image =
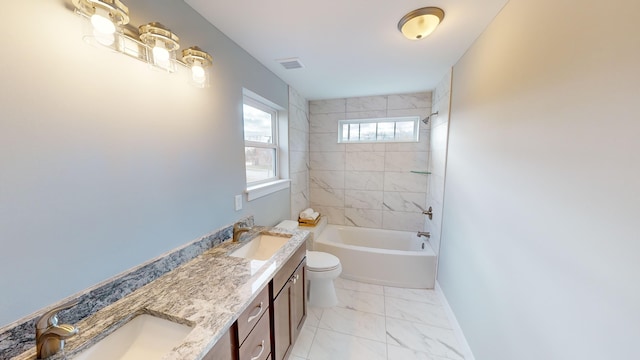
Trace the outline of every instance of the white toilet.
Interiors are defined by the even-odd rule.
[[[342,269],[340,261],[337,257],[329,253],[313,251],[307,251],[306,277],[309,281],[308,292],[308,301],[311,306],[324,308],[336,306],[337,302],[337,298],[333,281],[341,274]]]
[[[310,306],[326,308],[335,306],[337,303],[337,298],[333,281],[341,274],[342,268],[339,258],[329,253],[307,250],[306,269],[305,273],[306,277],[309,281],[307,289],[307,298]],[[323,230],[327,223],[326,218],[322,218],[315,227],[298,227],[298,221],[286,220],[279,223],[276,227],[292,230],[297,229],[311,231],[310,237],[311,241],[308,245],[313,245],[313,240]],[[306,246],[309,248],[314,246]]]

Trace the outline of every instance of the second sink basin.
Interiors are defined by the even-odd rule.
[[[261,234],[230,254],[230,256],[256,260],[269,260],[292,236],[278,236],[263,234]]]
[[[188,334],[192,331],[192,327],[147,314],[143,314],[135,317],[127,323],[97,343],[73,358],[73,360],[112,360],[159,359],[175,347],[181,344]]]

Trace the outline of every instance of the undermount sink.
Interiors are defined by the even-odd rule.
[[[270,259],[292,236],[278,236],[263,234],[261,234],[230,254],[230,256],[238,257],[255,260],[260,260],[262,261]]]
[[[147,314],[137,316],[86,350],[74,357],[73,360],[109,360],[160,359],[164,355],[183,342],[186,337],[193,329],[192,327]]]

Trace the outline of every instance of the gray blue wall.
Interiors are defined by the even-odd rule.
[[[4,4],[0,30],[6,34],[0,59],[0,246],[0,327],[229,223],[245,215],[253,214],[257,224],[270,225],[290,215],[290,197],[288,189],[251,202],[244,201],[244,210],[234,211],[234,195],[243,193],[245,180],[241,111],[243,86],[284,108],[288,108],[288,86],[181,1],[128,0],[132,24],[139,25],[153,21],[160,21],[180,36],[183,47],[198,45],[214,56],[211,87],[203,90],[193,87],[181,77],[153,70],[143,63],[82,42],[80,21],[66,1],[32,0]]]
[[[477,360],[640,359],[637,342],[640,331],[640,240],[638,229],[640,214],[640,114],[637,97],[640,92],[640,36],[638,30],[639,1],[633,0],[594,1],[512,0],[458,63],[454,65],[443,227],[438,280],[464,331]]]

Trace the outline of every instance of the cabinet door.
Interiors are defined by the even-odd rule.
[[[232,344],[230,335],[230,331],[227,331],[216,343],[209,353],[202,359],[205,360],[226,360],[233,359],[236,357],[233,355],[236,351],[232,351]]]
[[[275,360],[281,360],[285,358],[293,343],[291,320],[291,304],[292,282],[288,281],[273,302],[273,313],[274,333],[273,335],[276,348],[272,349]]]
[[[305,294],[306,283],[305,274],[305,262],[302,262],[293,274],[292,277],[293,281],[291,285],[291,314],[292,342],[296,342],[295,341],[302,328],[307,312]]]

